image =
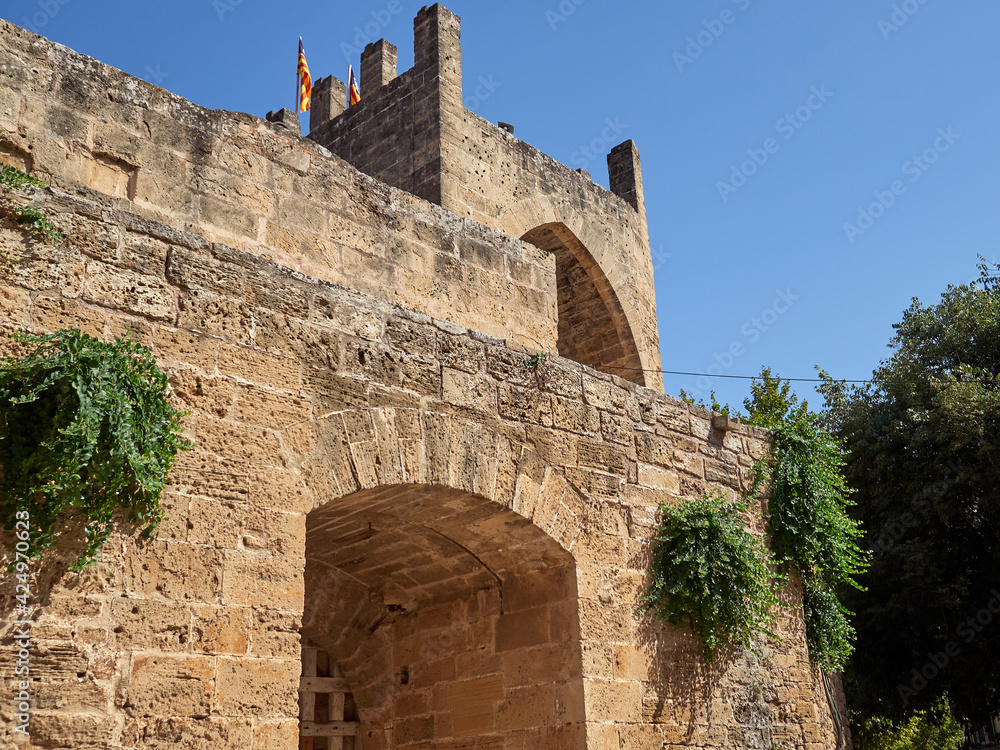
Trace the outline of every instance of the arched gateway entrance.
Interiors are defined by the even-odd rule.
[[[358,484],[356,489],[313,510],[307,518],[302,702],[301,747],[341,749],[509,747],[586,747],[576,568],[572,555],[550,532],[564,541],[573,537],[580,524],[571,510],[580,499],[559,475],[528,452],[478,425],[439,415],[406,415],[420,422],[412,440],[400,437],[396,409],[337,414],[325,430],[327,446],[345,460],[340,473]],[[331,693],[316,695],[316,686]]]
[[[631,329],[615,292],[602,269],[584,245],[566,225],[560,222],[552,222],[537,227],[523,235],[521,239],[555,255],[558,309],[558,353],[569,359],[640,384],[644,384],[642,365]]]

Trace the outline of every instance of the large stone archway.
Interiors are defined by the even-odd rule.
[[[368,750],[415,745],[425,748],[489,747],[515,738],[527,747],[587,747],[576,562],[570,551],[587,512],[586,503],[564,479],[532,452],[485,426],[446,415],[392,408],[347,411],[325,416],[315,424],[319,450],[309,472],[338,486],[338,497],[318,497],[318,506],[307,516],[303,640],[328,654],[358,710],[360,747]]]
[[[648,243],[641,232],[611,227],[598,221],[568,201],[544,195],[536,195],[520,201],[503,211],[493,223],[500,231],[556,253],[557,261],[557,277],[562,271],[563,279],[556,278],[560,302],[560,339],[562,335],[563,302],[566,298],[567,282],[575,266],[578,278],[584,277],[600,303],[599,312],[610,321],[608,341],[611,347],[605,354],[611,359],[583,362],[641,385],[659,390],[662,386],[659,337],[655,324],[654,294],[651,277],[632,270],[650,265]],[[616,347],[622,354],[610,356]],[[562,270],[559,265],[561,257],[565,259]]]
[[[521,239],[555,255],[558,309],[558,353],[566,358],[639,384],[643,384],[643,369],[632,331],[616,294],[603,271],[588,250],[565,224],[556,222],[539,226],[524,234]]]

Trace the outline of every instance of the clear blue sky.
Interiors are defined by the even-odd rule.
[[[714,364],[727,375],[754,375],[766,363],[785,377],[812,377],[817,364],[844,378],[866,378],[883,357],[895,323],[914,296],[934,302],[949,283],[962,283],[975,276],[976,255],[1000,259],[1000,44],[1000,4],[992,0],[847,0],[825,3],[778,0],[694,0],[663,2],[451,0],[447,5],[462,17],[466,104],[485,118],[516,123],[518,137],[607,184],[604,158],[587,159],[593,141],[605,151],[628,137],[641,149],[654,262],[664,369],[705,372]],[[297,37],[302,34],[314,78],[332,73],[344,79],[353,43],[384,36],[400,47],[400,70],[412,65],[412,20],[421,4],[402,0],[278,3],[261,0],[175,0],[169,3],[111,0],[4,0],[2,16],[207,107],[257,113],[292,105]],[[721,400],[741,404],[749,384],[722,380],[713,384]],[[667,393],[684,389],[706,397],[705,382],[691,377],[667,377]],[[877,200],[889,205],[858,227],[859,213]],[[600,142],[610,120],[621,133],[605,144]]]

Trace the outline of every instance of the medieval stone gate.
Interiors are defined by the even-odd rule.
[[[806,651],[801,617],[786,614],[776,625],[784,640],[706,671],[690,636],[637,614],[657,506],[715,489],[731,495],[746,489],[747,470],[766,448],[767,433],[723,422],[662,394],[652,275],[637,149],[629,142],[610,155],[611,193],[462,108],[458,18],[437,4],[417,14],[415,68],[397,76],[388,42],[366,49],[369,87],[360,106],[342,114],[320,105],[310,139],[249,115],[206,110],[0,21],[0,161],[30,171],[51,187],[28,194],[4,194],[1,210],[28,200],[47,213],[68,238],[60,245],[41,242],[7,220],[0,228],[0,250],[13,264],[0,283],[1,329],[51,331],[72,325],[105,338],[128,332],[153,349],[188,417],[184,425],[197,448],[179,461],[164,498],[168,517],[153,543],[122,533],[110,543],[101,565],[79,577],[55,555],[41,568],[35,618],[32,744],[46,748],[427,748],[832,748],[836,745],[833,717]],[[3,702],[0,742],[13,743],[10,706]],[[7,608],[1,646],[10,651],[13,616]],[[526,364],[538,350],[550,355],[541,367]],[[9,657],[0,669],[9,686]]]

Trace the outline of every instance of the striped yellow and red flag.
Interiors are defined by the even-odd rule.
[[[360,92],[357,84],[352,65],[349,65],[349,106],[353,106],[359,103],[361,98]]]
[[[299,100],[298,105],[298,109],[299,113],[309,111],[311,107],[311,97],[312,81],[305,55],[301,36],[299,39],[297,72],[299,84],[298,96]]]

